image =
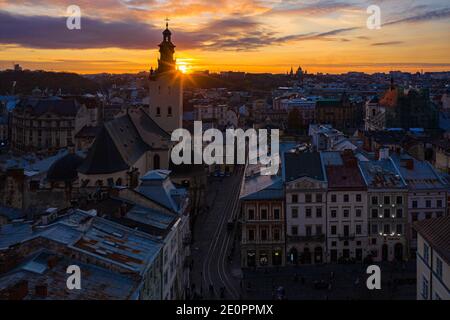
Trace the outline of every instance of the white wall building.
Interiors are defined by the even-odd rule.
[[[450,300],[450,215],[445,217],[430,219],[418,222],[414,226],[418,233],[417,264],[417,300]]]

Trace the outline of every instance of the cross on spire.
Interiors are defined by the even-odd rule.
[[[170,20],[167,16],[165,20],[166,22],[166,28],[168,29],[169,24]]]

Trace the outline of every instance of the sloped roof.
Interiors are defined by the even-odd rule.
[[[62,158],[54,162],[50,168],[47,173],[47,179],[50,181],[71,181],[75,180],[78,176],[78,168],[84,159],[80,156],[74,153],[70,153]]]
[[[123,171],[128,169],[129,166],[122,157],[107,129],[103,127],[94,142],[86,158],[78,169],[78,172],[89,175],[90,174],[105,174]]]
[[[142,156],[146,152],[160,147],[162,140],[170,140],[169,134],[163,130],[142,110],[139,109],[131,111],[127,114],[105,123],[96,138],[90,150],[87,158],[80,168],[80,172],[86,174],[105,174],[117,172],[125,170],[134,165]]]
[[[414,225],[414,227],[419,234],[433,247],[446,262],[448,264],[450,264],[450,216],[446,214],[446,216],[418,221]]]
[[[19,103],[20,108],[30,108],[32,114],[36,116],[40,116],[47,113],[51,113],[56,114],[62,116],[71,117],[75,117],[81,105],[74,99],[64,99],[53,97],[55,98],[40,99],[36,99],[32,98],[23,100]]]
[[[325,181],[325,176],[323,171],[321,158],[320,153],[316,152],[311,153],[307,152],[308,153],[285,153],[284,155],[283,176],[287,182],[295,180],[302,177],[309,177],[321,181]]]
[[[245,201],[256,200],[280,200],[284,199],[284,192],[283,183],[281,177],[275,176],[264,176],[260,175],[256,177],[251,177],[245,181],[242,187],[240,199]]]

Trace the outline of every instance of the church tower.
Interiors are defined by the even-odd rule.
[[[159,46],[159,50],[160,56],[158,62],[158,67],[156,71],[151,70],[150,75],[149,87],[150,109],[150,114],[152,118],[161,128],[170,133],[177,129],[182,128],[183,104],[183,77],[176,67],[176,60],[174,59],[175,49],[176,46],[172,43],[172,34],[169,28],[167,19],[166,28],[163,33],[163,40]]]

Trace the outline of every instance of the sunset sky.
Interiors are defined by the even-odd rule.
[[[170,28],[173,33],[173,41],[177,46],[176,58],[190,70],[266,72],[285,72],[292,67],[296,68],[300,65],[309,72],[340,73],[350,71],[360,71],[371,72],[396,70],[415,71],[450,71],[450,0],[214,0],[10,0],[0,0],[0,69],[11,68],[13,63],[20,63],[24,68],[85,73],[109,72],[114,73],[129,73],[147,70],[157,65],[157,45],[161,42],[166,16],[170,18]],[[82,10],[81,30],[67,30],[66,25],[66,9],[71,4],[78,5]],[[371,30],[366,27],[367,7],[373,3],[381,7],[382,28],[378,30]]]

